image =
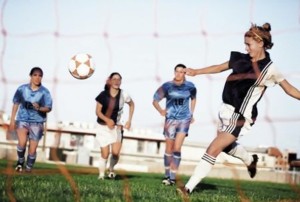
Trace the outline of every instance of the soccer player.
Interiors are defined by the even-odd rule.
[[[163,133],[165,137],[165,142],[166,144],[164,158],[165,176],[162,182],[165,185],[174,185],[176,181],[176,173],[179,167],[181,159],[181,148],[185,138],[188,134],[190,123],[194,121],[193,116],[194,111],[196,103],[196,88],[192,82],[186,81],[185,77],[185,73],[184,69],[186,68],[184,64],[179,64],[174,67],[174,72],[175,78],[171,81],[166,82],[158,88],[153,97],[153,105],[158,112],[165,118],[164,130]],[[165,108],[162,108],[159,103],[163,98],[166,98],[166,104]]]
[[[52,107],[52,100],[51,95],[48,89],[42,85],[43,72],[40,67],[33,67],[30,72],[30,83],[19,86],[14,95],[13,100],[13,105],[12,110],[9,130],[14,131],[16,128],[18,139],[17,151],[18,159],[17,164],[15,170],[19,172],[23,171],[25,160],[25,155],[27,140],[29,140],[29,145],[25,171],[27,172],[31,172],[35,162],[37,155],[36,149],[37,151],[38,144],[44,133],[44,124],[46,121],[46,114],[51,111]]]
[[[236,52],[231,52],[229,61],[221,64],[198,69],[187,68],[186,73],[190,76],[218,73],[228,70],[232,70],[225,83],[222,97],[223,103],[219,111],[219,129],[215,138],[210,144],[195,169],[193,174],[185,185],[185,187],[180,187],[176,190],[181,194],[186,195],[191,192],[202,179],[207,176],[215,163],[217,156],[223,151],[230,155],[240,159],[244,162],[252,179],[256,173],[256,166],[258,159],[257,155],[250,155],[241,145],[236,142],[239,136],[243,135],[249,131],[254,124],[258,114],[257,104],[261,99],[268,86],[269,87],[277,84],[290,96],[300,100],[300,91],[289,83],[277,69],[273,63],[267,50],[272,48],[273,44],[270,32],[272,27],[269,23],[265,23],[262,27],[252,24],[250,28],[244,35],[244,41],[247,54]]]
[[[134,103],[132,99],[125,91],[120,88],[122,77],[118,72],[112,72],[108,78],[103,91],[96,97],[96,101],[97,129],[96,140],[100,146],[101,153],[100,160],[99,171],[99,175],[98,179],[104,180],[105,174],[106,166],[110,152],[111,150],[111,155],[110,162],[108,178],[114,179],[117,176],[114,172],[114,167],[117,163],[119,159],[123,136],[123,127],[129,130],[131,126],[131,123],[134,111]],[[125,103],[129,105],[129,116],[127,121],[124,126],[121,123],[121,116],[123,112],[123,108]]]

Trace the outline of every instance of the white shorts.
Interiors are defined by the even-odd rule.
[[[122,142],[123,134],[122,135],[122,130],[120,127],[116,126],[115,125],[114,129],[109,129],[108,126],[104,125],[97,124],[96,131],[97,129],[95,141],[97,147],[104,147],[117,142]]]
[[[231,134],[238,138],[238,137],[242,136],[246,134],[251,130],[252,126],[255,123],[252,123],[247,119],[243,117],[243,115],[236,113],[233,106],[223,103],[220,108],[219,112],[218,131],[222,132],[226,132]]]

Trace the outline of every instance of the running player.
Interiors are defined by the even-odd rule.
[[[96,106],[97,124],[98,122],[97,129],[96,140],[100,146],[101,152],[99,170],[99,179],[104,179],[105,175],[106,166],[110,152],[111,150],[111,155],[110,162],[108,178],[114,179],[116,175],[114,172],[114,167],[118,162],[122,145],[123,133],[123,125],[121,125],[121,116],[123,112],[124,103],[129,104],[129,116],[127,121],[124,126],[125,129],[130,129],[133,115],[134,111],[134,103],[132,99],[124,90],[120,89],[122,78],[120,74],[114,71],[109,77],[105,85],[104,90],[96,98]]]
[[[244,41],[248,54],[244,54],[239,52],[231,52],[230,58],[228,62],[199,69],[193,69],[187,68],[186,73],[191,76],[207,74],[219,73],[230,69],[232,72],[228,77],[225,83],[222,99],[223,101],[219,113],[219,129],[216,137],[210,144],[202,158],[196,167],[193,174],[185,186],[177,189],[180,194],[186,195],[191,192],[202,179],[207,176],[215,163],[217,156],[223,151],[226,153],[242,160],[247,167],[250,177],[253,178],[256,174],[256,167],[258,159],[257,155],[250,155],[241,145],[236,142],[239,136],[246,134],[254,124],[258,114],[257,104],[261,99],[267,88],[276,84],[279,84],[286,94],[300,100],[300,91],[289,83],[277,69],[274,65],[267,50],[272,48],[273,44],[270,32],[272,27],[269,23],[265,23],[262,27],[253,24],[244,36]]]
[[[39,67],[33,67],[30,72],[30,83],[19,86],[14,95],[13,100],[13,104],[9,130],[12,131],[16,129],[18,138],[17,153],[18,157],[18,161],[15,169],[19,172],[23,171],[25,160],[25,154],[27,141],[29,141],[28,153],[27,158],[25,171],[30,173],[34,165],[37,155],[37,150],[38,144],[44,133],[44,124],[46,121],[46,114],[51,111],[52,107],[52,99],[49,90],[41,84],[43,76],[43,70]]]

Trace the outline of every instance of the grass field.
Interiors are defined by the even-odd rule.
[[[181,201],[233,202],[237,201],[266,202],[291,202],[300,201],[300,185],[294,185],[262,182],[227,180],[223,179],[205,178],[196,188],[188,199],[182,199],[176,192],[176,187],[162,186],[161,181],[162,175],[149,173],[132,173],[119,171],[116,180],[97,180],[98,172],[96,168],[74,167],[51,164],[45,164],[37,163],[33,172],[29,174],[25,173],[15,173],[13,169],[15,162],[0,160],[0,202],[10,201],[43,202],[58,202],[62,201],[67,202],[80,201],[85,202],[126,201],[126,202],[135,201],[141,202],[146,201],[152,202]],[[187,182],[188,176],[180,176],[180,182]]]

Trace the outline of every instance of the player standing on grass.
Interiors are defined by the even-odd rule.
[[[251,129],[258,115],[257,104],[262,97],[267,87],[273,86],[278,83],[287,95],[300,100],[300,91],[290,84],[276,68],[273,63],[267,50],[272,48],[273,44],[271,38],[271,27],[269,23],[266,23],[262,26],[256,26],[254,23],[244,35],[244,41],[248,55],[238,52],[232,52],[229,61],[219,65],[215,65],[200,69],[192,69],[188,68],[186,71],[187,75],[193,76],[197,75],[215,73],[219,73],[230,69],[232,72],[228,77],[225,84],[222,97],[223,102],[219,112],[219,129],[216,137],[210,144],[202,158],[196,167],[193,174],[190,178],[185,187],[180,187],[176,190],[181,194],[188,195],[203,178],[207,176],[215,163],[217,156],[223,151],[230,155],[240,159],[244,162],[252,179],[256,173],[256,166],[258,159],[257,155],[249,155],[247,151],[240,145],[236,142],[239,136],[243,135]]]
[[[173,80],[165,83],[160,87],[156,91],[153,98],[153,104],[155,108],[161,115],[165,117],[164,133],[166,146],[165,151],[164,158],[165,176],[162,183],[166,185],[174,185],[176,178],[176,173],[179,167],[181,159],[181,148],[185,138],[188,134],[190,123],[193,122],[193,115],[196,103],[196,88],[192,82],[186,81],[185,77],[185,73],[184,69],[186,68],[183,64],[179,64],[175,66],[174,71],[175,76]],[[158,103],[164,98],[166,98],[166,107],[164,110]]]
[[[129,105],[129,116],[127,121],[124,126],[125,129],[130,129],[133,115],[134,111],[134,103],[131,97],[125,92],[120,88],[122,78],[120,74],[114,71],[109,77],[105,85],[104,90],[96,98],[96,111],[98,127],[97,129],[96,140],[99,143],[101,151],[99,170],[99,179],[104,179],[105,175],[105,171],[108,158],[111,150],[112,154],[110,160],[110,164],[108,178],[114,179],[116,175],[114,172],[114,167],[117,163],[119,159],[120,152],[122,144],[123,134],[123,127],[120,122],[121,116],[123,112],[123,107],[125,103]]]
[[[27,172],[31,172],[37,156],[37,149],[39,141],[42,137],[44,132],[44,124],[46,120],[46,114],[51,111],[52,107],[52,99],[49,90],[42,85],[41,82],[43,77],[43,73],[42,69],[38,67],[33,67],[30,72],[30,83],[21,85],[14,94],[12,111],[10,123],[10,129],[11,131],[16,129],[18,138],[17,153],[18,157],[18,161],[15,169],[19,172],[22,172],[25,160],[25,154],[27,141],[29,138],[29,144],[28,153],[25,171]]]

